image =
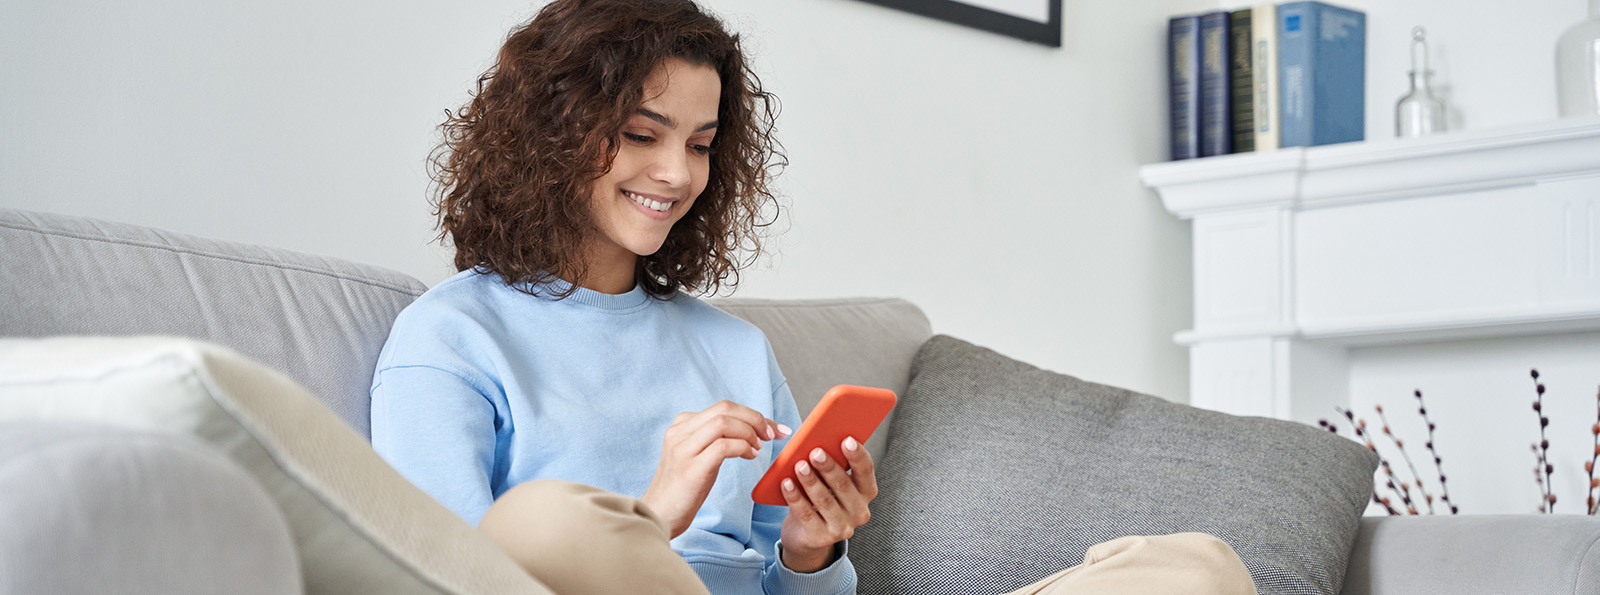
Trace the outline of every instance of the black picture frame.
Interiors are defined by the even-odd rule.
[[[961,25],[1001,34],[1056,48],[1061,47],[1062,16],[1062,0],[1041,0],[1048,2],[1049,22],[1041,22],[996,11],[957,0],[859,0],[869,3],[905,11]]]

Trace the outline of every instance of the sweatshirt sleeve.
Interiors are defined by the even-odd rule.
[[[496,448],[496,409],[489,397],[458,374],[422,364],[379,369],[375,374],[371,395],[372,447],[403,476],[475,527],[493,502],[492,477]]]
[[[856,593],[857,576],[848,555],[847,542],[841,542],[836,546],[837,558],[832,564],[814,573],[797,573],[781,563],[781,546],[778,542],[781,535],[781,528],[788,511],[787,507],[756,504],[753,511],[754,545],[767,559],[763,580],[763,592],[769,595],[847,595]],[[801,422],[790,388],[785,381],[774,391],[774,420],[793,428],[800,428]],[[783,445],[774,444],[774,452],[781,450]],[[776,374],[777,367],[774,360],[772,367]]]

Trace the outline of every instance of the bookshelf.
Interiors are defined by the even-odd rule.
[[[1140,176],[1172,214],[1193,223],[1194,327],[1174,337],[1191,352],[1191,405],[1227,412],[1312,422],[1349,401],[1350,350],[1359,347],[1580,332],[1600,330],[1600,120],[1597,116],[1406,139],[1391,139],[1204,158],[1142,166]]]

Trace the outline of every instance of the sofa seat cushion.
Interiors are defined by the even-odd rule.
[[[361,436],[288,378],[222,347],[182,338],[144,337],[90,338],[0,339],[0,421],[95,423],[187,436],[226,456],[257,481],[284,515],[300,559],[307,594],[386,593],[549,593],[483,536],[399,475],[376,454]]]
[[[1474,515],[1365,516],[1356,542],[1341,595],[1367,595],[1448,593],[1452,595],[1600,595],[1600,518],[1575,514]]]
[[[1316,428],[1286,421],[1226,415],[1045,371],[951,337],[937,336],[920,348],[890,438],[873,519],[858,532],[852,547],[863,593],[1004,593],[1079,563],[1089,546],[1122,536],[1204,532],[1228,542],[1246,563],[1261,594],[1338,594],[1351,544],[1370,493],[1376,457],[1357,444]]]

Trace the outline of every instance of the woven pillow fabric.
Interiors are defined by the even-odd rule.
[[[1090,546],[1122,536],[1201,532],[1221,538],[1241,556],[1261,594],[1337,594],[1368,497],[1377,458],[1359,445],[1316,428],[1280,420],[1239,417],[1203,410],[1039,369],[954,338],[937,335],[919,349],[890,437],[873,518],[852,540],[852,556],[859,573],[862,594],[1005,593],[1079,563]]]

